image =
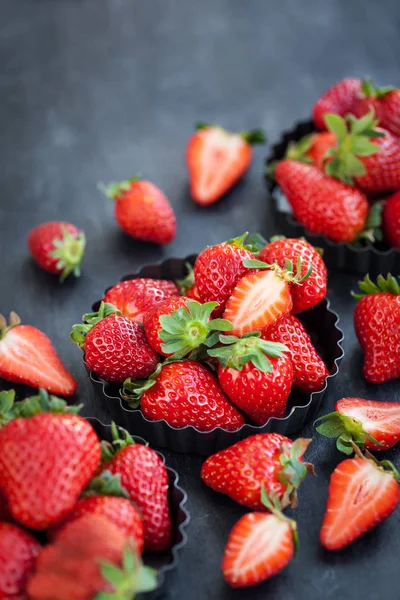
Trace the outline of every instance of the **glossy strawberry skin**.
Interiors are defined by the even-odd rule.
[[[350,112],[354,104],[361,92],[361,87],[362,83],[360,79],[352,78],[345,78],[331,86],[318,100],[315,104],[312,111],[313,119],[315,126],[324,131],[326,127],[324,120],[324,115],[328,113],[332,113],[344,116]]]
[[[99,441],[95,432],[87,421],[75,414],[63,414],[41,413],[29,418],[17,418],[0,429],[0,489],[7,499],[10,512],[15,519],[30,529],[45,529],[64,518],[74,507],[80,494],[93,476],[98,467],[101,453]]]
[[[121,311],[123,315],[128,317],[137,322],[142,323],[144,313],[157,304],[167,298],[180,295],[178,289],[174,282],[166,280],[159,280],[147,278],[140,278],[124,281],[114,286],[107,291],[103,299],[104,302],[112,304]]]
[[[164,300],[145,313],[143,319],[143,325],[147,340],[153,349],[160,354],[167,356],[161,349],[163,342],[159,337],[159,334],[162,328],[158,319],[162,316],[167,316],[172,314],[177,309],[187,306],[187,298],[183,296],[176,296]]]
[[[400,377],[400,361],[398,350],[400,343],[400,297],[387,293],[365,295],[357,304],[354,315],[354,323],[355,331],[364,352],[363,374],[365,379],[370,383],[381,383]]]
[[[248,250],[234,244],[224,243],[216,246],[206,248],[198,257],[194,266],[194,270],[196,285],[202,302],[215,301],[219,303],[219,307],[214,310],[213,316],[221,315],[230,296],[233,290],[241,278],[250,272],[243,264],[243,259],[255,259],[254,255]]]
[[[373,109],[380,125],[397,137],[400,137],[400,89],[396,89],[389,92],[379,99],[371,97],[360,98],[353,106],[351,111],[356,117],[360,117],[370,112],[371,108]]]
[[[386,240],[391,247],[400,248],[400,192],[396,192],[385,201],[383,212],[383,228]]]
[[[161,190],[150,182],[143,180],[139,180],[131,183],[128,190],[121,189],[119,194],[115,198],[115,216],[116,220],[122,229],[129,235],[134,238],[139,240],[152,242],[158,244],[166,244],[171,242],[176,236],[176,219],[172,208],[168,200]]]
[[[34,571],[36,559],[41,550],[41,546],[37,540],[27,532],[15,524],[0,522],[0,598],[3,600],[17,600],[26,598],[25,592],[27,583]]]
[[[366,170],[366,174],[355,178],[357,184],[365,193],[375,193],[395,190],[400,187],[400,140],[388,132],[382,129],[377,129],[385,134],[383,137],[373,138],[373,143],[380,148],[378,152],[369,156],[362,157],[361,159]]]
[[[280,358],[269,358],[273,369],[271,373],[265,373],[261,371],[250,362],[246,363],[240,371],[230,367],[218,367],[218,378],[222,388],[234,404],[240,409],[256,424],[263,425],[272,417],[282,417],[285,413],[287,401],[291,390],[293,379],[293,369],[292,360],[285,355]]]
[[[300,256],[302,263],[301,275],[305,275],[309,266],[312,265],[312,271],[310,275],[301,285],[291,284],[290,288],[293,304],[293,313],[297,314],[315,306],[325,298],[327,289],[327,270],[324,262],[321,256],[311,244],[305,240],[293,238],[284,238],[272,242],[266,245],[261,251],[258,258],[263,261],[269,264],[277,263],[282,268],[284,268],[286,259],[292,261],[293,265],[297,264],[298,257]]]
[[[54,241],[63,239],[63,229],[65,229],[74,239],[83,233],[74,225],[66,222],[56,221],[42,224],[32,229],[28,237],[28,247],[32,256],[39,266],[48,272],[54,274],[61,274],[62,270],[57,267],[58,259],[49,255],[55,250]]]
[[[277,324],[262,334],[262,338],[271,341],[283,343],[289,348],[293,366],[293,386],[308,393],[310,393],[321,390],[325,385],[329,372],[325,364],[316,351],[307,332],[301,322],[294,315],[289,315],[280,320]]]
[[[142,394],[141,401],[141,409],[144,416],[150,420],[166,420],[172,427],[181,428],[190,425],[201,431],[207,432],[219,426],[228,431],[237,431],[244,423],[244,419],[237,409],[230,403],[213,374],[204,366],[192,360],[186,360],[168,364],[163,367],[160,374],[156,378],[156,383]]]
[[[153,449],[141,444],[131,444],[118,451],[111,461],[106,463],[103,468],[115,475],[119,474],[121,478],[121,484],[128,494],[130,499],[138,508],[142,516],[145,538],[145,549],[156,552],[163,552],[171,546],[172,525],[168,501],[168,475],[165,467],[159,455]]]
[[[88,333],[85,340],[85,362],[89,369],[107,381],[123,382],[127,378],[146,378],[154,371],[158,363],[158,356],[149,345],[142,329],[139,325],[127,317],[113,314],[99,321]]]
[[[305,164],[291,160],[283,160],[277,166],[275,172],[276,179],[292,208],[295,218],[306,227],[309,232],[323,235],[336,242],[352,242],[364,228],[369,207],[367,199],[362,192],[330,177],[321,172],[316,166]]]

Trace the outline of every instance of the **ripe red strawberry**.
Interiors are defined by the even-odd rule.
[[[195,279],[199,295],[203,302],[207,302],[214,301],[219,303],[219,307],[213,312],[214,316],[222,314],[226,304],[235,287],[241,278],[248,273],[248,269],[243,265],[243,259],[254,259],[255,257],[250,250],[243,245],[247,234],[246,233],[237,238],[231,239],[223,243],[207,248],[199,254],[195,262],[194,271]]]
[[[176,237],[176,220],[174,212],[167,198],[161,190],[149,181],[141,180],[138,177],[120,182],[112,182],[106,186],[102,184],[99,186],[101,191],[115,201],[115,219],[124,232],[136,239],[161,244],[168,244]]]
[[[185,296],[189,298],[197,301],[202,302],[196,283],[195,284],[194,270],[190,262],[186,262],[185,265],[187,271],[187,275],[183,279],[176,281],[176,283],[182,296]]]
[[[321,390],[325,385],[329,372],[324,362],[318,354],[302,323],[294,315],[288,315],[280,320],[270,329],[266,332],[261,334],[263,339],[284,344],[290,352],[293,366],[293,386],[308,393],[310,393]]]
[[[10,512],[15,519],[30,529],[45,529],[64,518],[74,507],[82,491],[93,476],[98,467],[100,459],[100,444],[95,432],[87,421],[75,414],[80,407],[68,407],[61,399],[48,395],[43,389],[38,396],[34,396],[16,405],[15,409],[17,417],[0,429],[0,489],[7,499]]]
[[[295,522],[285,517],[272,503],[267,497],[264,488],[262,496],[265,506],[272,513],[258,512],[248,513],[240,518],[230,533],[224,553],[222,564],[222,570],[225,581],[234,588],[248,587],[259,583],[271,577],[283,569],[292,558],[297,547],[297,528]]]
[[[389,245],[396,248],[400,248],[400,192],[396,192],[385,201],[383,209],[383,227],[385,238]]]
[[[322,169],[326,158],[326,152],[336,145],[337,139],[336,134],[330,131],[325,131],[306,135],[297,142],[291,141],[288,145],[284,158],[298,161],[306,163],[312,163]],[[270,165],[268,169],[268,174],[273,178],[275,178],[275,170],[278,162],[273,162],[271,167]]]
[[[143,415],[148,419],[153,421],[164,420],[177,429],[190,425],[201,431],[207,432],[219,427],[229,431],[237,431],[244,423],[244,418],[230,402],[223,392],[217,380],[210,370],[201,364],[192,360],[184,360],[170,363],[160,367],[146,383],[141,382],[137,384],[129,380],[125,381],[121,396],[126,399],[136,399],[140,396],[140,405]]]
[[[20,318],[12,311],[9,318],[9,326],[4,317],[0,314],[0,376],[8,381],[23,384],[34,387],[41,387],[52,393],[68,396],[73,395],[77,388],[77,383],[72,376],[65,368],[57,354],[49,338],[42,332],[33,326],[20,324]]]
[[[336,242],[350,242],[356,239],[358,235],[364,228],[368,212],[368,200],[362,192],[322,173],[318,167],[291,160],[283,160],[277,166],[275,171],[276,179],[292,208],[295,218],[307,228],[309,232],[323,235]]]
[[[118,598],[122,600],[130,600],[136,597],[136,592],[153,590],[156,586],[156,578],[153,570],[143,566],[140,558],[131,546],[131,541],[112,523],[107,519],[98,515],[90,514],[73,521],[64,528],[54,542],[43,548],[37,560],[36,570],[27,587],[30,600],[90,600],[96,598]]]
[[[315,423],[321,423],[316,428],[319,433],[327,437],[337,438],[336,444],[338,449],[347,454],[353,454],[353,442],[362,448],[377,451],[393,447],[400,439],[400,404],[396,402],[388,402],[367,400],[360,398],[343,398],[336,403],[334,412],[324,415],[316,420]]]
[[[400,490],[397,482],[398,474],[390,463],[386,461],[390,466],[388,471],[372,457],[369,459],[360,454],[354,458],[344,460],[335,469],[330,480],[326,510],[320,534],[320,542],[327,550],[338,550],[348,545],[384,520],[395,510],[400,500]]]
[[[41,268],[51,273],[60,275],[62,281],[72,273],[77,277],[80,275],[81,262],[84,254],[86,240],[84,233],[75,226],[66,222],[55,221],[42,224],[32,229],[28,237],[28,245],[31,255]]]
[[[355,117],[361,117],[373,110],[380,125],[394,135],[400,138],[400,90],[390,87],[376,88],[370,80],[363,80],[360,97],[356,100],[352,107],[351,112]]]
[[[180,295],[178,289],[174,282],[166,280],[160,280],[145,278],[124,281],[114,286],[107,291],[103,299],[104,302],[112,304],[121,311],[122,314],[139,323],[143,322],[143,314],[158,303],[167,298]]]
[[[327,113],[332,113],[344,116],[350,112],[361,91],[361,87],[362,83],[360,79],[352,78],[346,78],[331,86],[318,100],[315,104],[312,111],[313,120],[317,128],[324,130],[326,126],[324,118]]]
[[[287,400],[291,390],[293,379],[293,367],[291,358],[283,353],[288,350],[284,345],[263,340],[254,334],[249,334],[240,339],[235,336],[218,336],[223,346],[207,351],[210,356],[217,357],[220,363],[218,370],[218,378],[222,388],[233,403],[237,406],[256,424],[263,425],[272,417],[281,417],[285,414]]]
[[[84,324],[74,325],[70,337],[85,353],[85,362],[89,369],[107,381],[123,382],[127,378],[145,378],[153,372],[158,363],[158,356],[150,346],[142,329],[138,324],[127,317],[118,314],[114,306],[102,302],[98,312],[90,313],[83,316]]]
[[[395,278],[389,274],[386,279],[379,275],[376,286],[370,279],[368,275],[358,284],[363,294],[352,294],[359,301],[354,312],[354,323],[355,331],[364,354],[363,373],[365,379],[370,383],[381,383],[400,377],[400,359],[397,354],[400,342],[400,287]]]
[[[26,598],[25,592],[27,583],[34,571],[36,559],[40,552],[41,546],[37,540],[31,535],[18,526],[10,523],[0,522],[0,598],[4,600],[22,600]]]
[[[131,436],[124,430],[120,430],[123,437],[119,437],[117,428],[114,423],[112,427],[113,437],[113,444],[103,442],[103,455],[105,459],[103,471],[108,471],[115,475],[119,475],[121,484],[127,493],[130,499],[140,510],[144,527],[146,549],[157,552],[163,552],[171,546],[171,533],[172,527],[168,501],[168,476],[167,471],[159,455],[149,447],[141,444],[135,444]]]
[[[188,142],[186,153],[186,160],[190,178],[190,192],[194,201],[201,205],[208,205],[214,203],[230,189],[244,174],[249,168],[252,158],[251,144],[265,143],[264,133],[260,130],[256,130],[245,133],[231,133],[217,126],[210,126],[201,124]]]
[[[209,346],[214,345],[215,331],[229,331],[232,327],[231,323],[222,319],[211,319],[211,314],[218,303],[212,302],[202,304],[179,295],[163,301],[144,315],[144,328],[147,339],[154,350],[166,356],[172,355],[176,358],[181,358],[191,353],[203,345]]]
[[[307,279],[303,280],[302,285],[290,284],[290,292],[292,297],[293,305],[292,311],[296,314],[304,311],[316,305],[325,298],[327,287],[327,270],[324,262],[321,256],[318,252],[310,243],[303,239],[277,238],[272,241],[265,246],[258,255],[258,259],[269,264],[277,263],[279,267],[284,268],[287,260],[291,261],[293,265],[297,264],[299,256],[302,263],[301,276],[305,275],[311,264],[312,270]]]
[[[224,493],[238,503],[254,510],[263,510],[264,506],[261,500],[261,489],[263,485],[269,497],[276,496],[284,507],[290,504],[295,505],[296,501],[296,491],[299,486],[312,466],[302,461],[302,457],[311,440],[300,438],[294,442],[281,434],[273,433],[253,435],[209,457],[204,463],[201,470],[201,476],[205,484],[217,492]]]

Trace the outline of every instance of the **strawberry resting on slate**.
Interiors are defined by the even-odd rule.
[[[354,314],[354,328],[364,355],[363,367],[362,371],[365,379],[370,383],[382,383],[400,377],[400,361],[399,357],[400,337],[400,287],[397,281],[392,275],[388,274],[386,278],[379,276],[375,285],[367,275],[359,285],[361,292],[353,295],[358,301]]]
[[[196,133],[189,140],[186,151],[186,160],[190,178],[190,193],[194,201],[201,205],[209,205],[220,199],[244,174],[249,168],[252,158],[252,150],[251,145],[265,143],[264,133],[260,130],[238,133],[231,133],[217,126],[203,124],[198,124]]]

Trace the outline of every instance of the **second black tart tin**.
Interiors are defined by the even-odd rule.
[[[318,131],[311,120],[297,122],[292,129],[283,132],[279,141],[273,146],[269,155],[266,160],[266,184],[269,191],[277,233],[281,233],[290,238],[304,237],[315,247],[322,248],[324,252],[323,257],[328,268],[340,271],[364,276],[368,272],[372,278],[380,274],[391,273],[395,275],[400,271],[400,250],[388,246],[385,242],[381,242],[373,244],[367,240],[361,247],[356,247],[348,243],[336,243],[321,235],[311,233],[300,223],[294,218],[290,205],[276,182],[267,175],[269,164],[284,159],[289,142],[296,142],[305,136]]]
[[[111,419],[134,435],[140,435],[147,439],[151,445],[167,449],[180,453],[193,453],[206,456],[225,448],[255,433],[277,432],[288,435],[298,432],[306,422],[314,418],[318,411],[329,383],[338,373],[340,361],[344,353],[341,345],[343,333],[338,326],[339,319],[337,314],[330,309],[329,299],[325,299],[317,306],[299,315],[319,353],[326,363],[331,374],[327,378],[324,388],[320,391],[308,394],[293,389],[290,395],[285,416],[281,418],[271,418],[263,427],[245,423],[237,432],[229,432],[219,427],[209,432],[200,432],[191,425],[179,429],[171,426],[165,420],[151,421],[143,416],[140,409],[132,409],[119,395],[120,385],[109,383],[101,379],[87,368],[92,383],[96,401],[101,403],[110,415]],[[145,266],[136,273],[124,276],[122,280],[133,279],[142,277],[173,280],[182,279],[186,273],[185,263],[190,262],[193,266],[197,255],[191,255],[183,259],[171,258],[161,263]],[[98,308],[100,300],[93,305],[94,311]]]

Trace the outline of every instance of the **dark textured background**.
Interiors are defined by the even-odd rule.
[[[398,1],[246,0],[0,0],[0,189],[1,313],[15,309],[25,321],[43,329],[52,339],[66,365],[79,380],[79,399],[85,403],[85,414],[108,418],[97,409],[78,351],[68,340],[69,329],[109,285],[141,265],[174,255],[183,256],[248,229],[274,233],[262,178],[264,148],[257,149],[253,166],[244,181],[221,202],[205,210],[198,207],[189,199],[184,158],[185,144],[196,120],[219,123],[235,130],[264,126],[272,142],[297,119],[306,117],[314,100],[331,82],[343,76],[369,74],[382,84],[400,84],[399,66],[400,46]],[[165,592],[165,600],[188,598],[192,600],[283,599],[377,600],[385,596],[397,599],[399,513],[345,551],[331,555],[320,550],[317,536],[323,512],[329,474],[339,459],[332,443],[315,438],[307,457],[315,462],[319,476],[304,483],[297,512],[301,546],[299,558],[275,579],[252,590],[232,591],[223,583],[218,567],[228,532],[243,510],[204,487],[199,478],[200,458],[167,454],[168,462],[180,472],[182,484],[189,493],[189,508],[192,515],[188,544]],[[121,234],[113,220],[113,207],[96,191],[96,181],[127,178],[139,172],[160,186],[169,197],[178,217],[178,237],[166,249],[137,243]],[[61,285],[33,265],[26,251],[26,237],[31,225],[59,218],[73,221],[87,232],[88,244],[82,279]],[[367,386],[360,376],[361,359],[352,328],[353,303],[348,294],[356,278],[331,273],[329,287],[333,308],[340,313],[346,352],[340,372],[326,398],[326,410],[342,395],[394,399],[399,388],[395,383],[379,387]],[[400,465],[397,450],[390,455]],[[310,426],[302,434],[311,435]]]

